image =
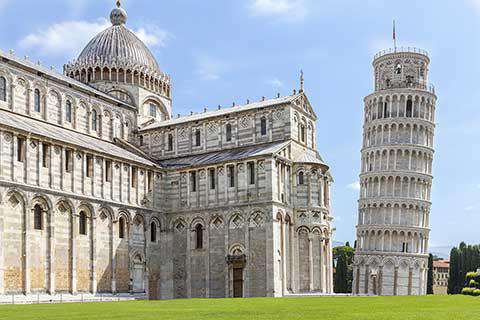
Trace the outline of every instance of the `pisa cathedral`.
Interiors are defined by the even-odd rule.
[[[360,182],[361,186],[357,230],[357,246],[355,256],[353,290],[356,294],[391,295],[425,295],[427,285],[429,224],[431,202],[432,170],[436,96],[434,88],[428,83],[429,59],[428,54],[422,50],[411,48],[397,48],[376,54],[373,64],[376,91],[365,98],[363,143]]]
[[[14,52],[0,53],[0,296],[12,294],[100,294],[129,293],[154,299],[205,297],[239,297],[282,296],[293,293],[332,293],[332,217],[330,213],[330,187],[332,180],[328,167],[316,150],[316,116],[302,88],[293,94],[180,117],[173,117],[171,77],[162,72],[152,53],[126,26],[127,14],[118,1],[111,14],[112,25],[91,40],[76,60],[65,65],[63,74],[16,56]],[[426,146],[423,154],[430,154]]]

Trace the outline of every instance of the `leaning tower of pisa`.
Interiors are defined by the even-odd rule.
[[[426,294],[428,251],[430,200],[432,178],[433,143],[435,124],[435,111],[436,97],[434,87],[429,84],[428,75],[430,59],[425,51],[412,48],[397,48],[378,53],[373,60],[375,91],[364,99],[364,122],[363,145],[361,156],[360,192],[354,272],[353,291],[357,294],[390,295],[421,295]]]

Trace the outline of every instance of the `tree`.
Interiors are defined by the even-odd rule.
[[[333,257],[335,262],[336,260],[336,265],[334,277],[334,293],[352,293],[353,270],[354,249],[348,246],[343,246],[341,247],[335,247],[333,250]]]
[[[450,258],[450,263],[449,278],[447,292],[449,294],[458,294],[458,288],[457,288],[459,269],[459,257],[458,250],[456,247],[451,249]]]
[[[429,254],[428,267],[427,289],[427,294],[434,294],[433,289],[433,264],[434,256],[431,254]]]

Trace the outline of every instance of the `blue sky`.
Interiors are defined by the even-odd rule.
[[[168,1],[122,0],[129,15],[128,25],[150,46],[163,70],[171,75],[174,81],[174,112],[183,114],[202,110],[206,106],[213,108],[220,104],[225,106],[264,96],[273,97],[276,93],[289,94],[297,87],[300,68],[305,71],[306,91],[319,117],[318,128],[319,151],[330,165],[335,181],[333,196],[337,241],[354,241],[358,193],[355,187],[359,171],[362,128],[363,98],[372,91],[372,75],[371,64],[374,53],[391,46],[392,20],[396,18],[398,43],[403,46],[416,46],[427,50],[431,56],[430,81],[436,86],[438,95],[436,145],[430,244],[432,248],[455,245],[461,240],[478,243],[478,219],[480,211],[480,125],[479,91],[480,59],[479,33],[480,29],[480,0],[414,0],[392,1],[367,0],[185,0]],[[0,0],[0,47],[5,51],[13,47],[18,55],[28,55],[30,59],[61,68],[66,61],[75,57],[90,38],[110,24],[106,19],[114,5],[114,0]]]

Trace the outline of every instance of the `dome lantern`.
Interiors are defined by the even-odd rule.
[[[116,26],[117,25],[122,25],[126,23],[128,17],[126,11],[121,7],[121,3],[120,0],[117,0],[116,4],[118,8],[114,8],[111,13],[110,16],[110,18],[112,25]]]

